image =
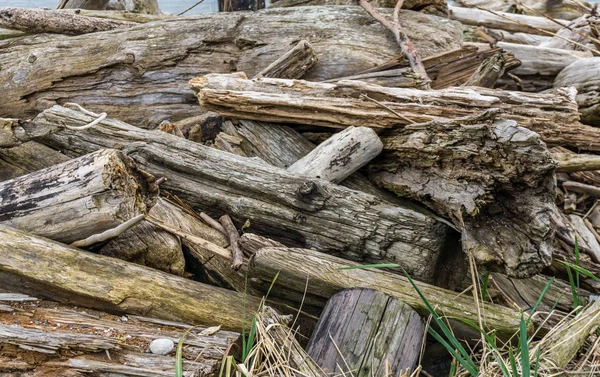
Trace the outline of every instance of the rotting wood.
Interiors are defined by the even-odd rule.
[[[584,154],[551,152],[552,157],[557,163],[557,172],[566,172],[589,171],[593,171],[600,170],[600,156],[591,154]]]
[[[158,192],[154,177],[138,168],[132,160],[118,150],[99,150],[99,151],[20,177],[0,183],[0,223],[63,242],[70,243],[113,228],[126,221],[140,214],[146,214],[155,203]]]
[[[425,327],[420,316],[409,306],[397,299],[377,290],[356,288],[344,290],[335,294],[329,299],[307,346],[307,353],[324,371],[331,374],[348,373],[358,377],[379,376],[388,373],[398,376],[408,369],[410,374],[418,362],[425,331]]]
[[[134,22],[96,18],[89,17],[63,12],[38,9],[12,8],[0,8],[0,27],[23,31],[29,33],[53,33],[69,35],[77,35],[118,29],[129,28],[138,24]]]
[[[31,141],[15,147],[4,149],[0,148],[0,182],[11,179],[68,161],[70,158],[57,151],[37,142]]]
[[[26,135],[48,135],[41,142],[75,156],[102,147],[120,147],[142,167],[157,176],[168,178],[160,187],[176,195],[195,209],[217,217],[227,212],[238,225],[250,220],[248,231],[263,234],[291,246],[313,247],[325,252],[341,253],[345,257],[378,263],[388,261],[398,263],[419,279],[430,280],[435,268],[434,264],[444,243],[447,227],[431,216],[413,209],[389,203],[377,197],[320,180],[305,178],[265,164],[216,150],[163,132],[143,130],[119,121],[104,119],[96,127],[83,131],[74,131],[64,128],[61,124],[79,125],[88,123],[91,116],[55,105],[26,125]]]
[[[485,60],[472,75],[470,79],[465,82],[462,86],[476,86],[489,88],[493,88],[500,77],[504,74],[506,62],[502,53],[496,53],[496,54]]]
[[[119,260],[67,247],[58,243],[24,233],[5,226],[0,226],[0,281],[3,287],[18,292],[35,295],[42,298],[47,297],[60,302],[66,302],[110,312],[136,314],[206,326],[221,325],[224,329],[240,331],[244,323],[249,320],[249,313],[253,313],[258,307],[260,302],[258,298],[196,282],[159,271]],[[36,262],[37,269],[31,269],[30,262],[33,258]]]
[[[251,281],[265,291],[270,286],[274,276],[279,275],[270,293],[270,298],[280,297],[310,305],[323,307],[328,299],[340,290],[350,288],[368,288],[381,291],[406,303],[422,315],[429,315],[424,303],[406,278],[377,269],[342,269],[359,265],[350,261],[307,249],[281,248],[263,248],[256,253],[250,262],[249,275]],[[454,330],[464,335],[470,333],[467,328],[458,324],[461,318],[477,323],[477,315],[472,298],[462,296],[454,292],[423,283],[415,283],[433,307],[442,315],[446,315],[452,322]],[[485,328],[494,329],[499,336],[506,339],[519,330],[520,314],[506,307],[485,303],[481,311],[486,314],[484,321]],[[451,319],[458,319],[457,323]]]
[[[280,78],[295,79],[303,77],[318,61],[318,59],[312,46],[307,41],[303,40],[299,42],[291,49],[268,66],[255,75],[256,78],[261,77],[275,77]]]
[[[588,124],[595,126],[600,126],[600,57],[580,59],[572,63],[563,69],[558,75],[554,83],[555,88],[559,85],[574,86],[577,90],[576,100],[579,106],[579,110],[581,113],[582,122]]]
[[[112,117],[140,126],[154,128],[164,120],[175,122],[201,113],[185,82],[200,74],[242,71],[253,76],[289,50],[290,46],[304,38],[319,54],[319,61],[306,76],[316,80],[345,76],[378,65],[399,54],[399,49],[392,36],[387,34],[382,26],[372,22],[362,8],[355,6],[336,6],[331,7],[304,7],[296,9],[268,9],[253,13],[220,13],[168,19],[127,29],[88,34],[66,39],[61,36],[27,37],[0,42],[3,53],[0,57],[0,82],[7,84],[0,93],[0,117],[31,118],[50,106],[74,101],[85,105],[91,111],[108,113]],[[459,47],[461,28],[457,22],[415,12],[401,13],[401,21],[411,39],[424,56]],[[431,40],[431,34],[436,34],[443,43]]]

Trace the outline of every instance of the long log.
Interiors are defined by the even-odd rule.
[[[566,67],[558,74],[554,83],[555,87],[562,85],[575,87],[577,90],[576,100],[579,106],[579,109],[582,115],[582,122],[598,127],[600,123],[600,57],[595,57],[577,60]]]
[[[75,131],[64,128],[62,124],[79,125],[89,123],[92,117],[81,112],[55,106],[38,116],[33,122],[26,125],[25,134],[39,136],[53,132],[41,141],[66,153],[75,155],[103,147],[121,148],[142,167],[157,177],[167,177],[166,182],[161,187],[179,197],[191,206],[216,218],[225,213],[230,215],[239,225],[250,219],[250,230],[271,237],[290,246],[314,247],[325,252],[339,253],[348,258],[375,262],[396,261],[418,278],[428,280],[432,278],[436,260],[443,245],[447,227],[429,215],[412,209],[388,203],[377,197],[320,180],[305,178],[265,164],[223,152],[159,131],[146,131],[119,121],[104,119],[95,127],[82,131]]]
[[[447,2],[443,0],[407,0],[402,2],[402,9],[420,11],[425,13],[434,14],[444,17],[447,17],[448,7]],[[294,7],[324,5],[353,5],[357,3],[353,0],[279,0],[271,5],[274,7]],[[369,2],[375,7],[380,8],[394,8],[397,3],[395,0],[373,0]]]
[[[116,150],[101,150],[18,178],[0,183],[0,223],[14,227],[63,242],[70,243],[113,228],[126,221],[141,214],[146,214],[156,201],[158,190],[153,177],[138,168],[133,160]]]
[[[264,79],[259,81],[243,79],[238,75],[224,75],[212,74],[191,80],[190,85],[196,92],[201,105],[224,115],[243,119],[342,128],[349,126],[368,126],[374,128],[392,128],[409,124],[478,114],[487,109],[498,108],[503,110],[503,118],[517,121],[520,125],[538,133],[547,144],[561,145],[583,150],[600,151],[600,129],[579,124],[579,116],[573,90],[557,89],[548,94],[516,92],[481,88],[454,88],[426,91],[404,88],[386,88],[355,81],[344,81],[336,83],[320,83],[298,80]],[[304,110],[311,107],[310,113]]]
[[[108,257],[74,249],[52,241],[30,235],[5,226],[0,226],[0,281],[3,287],[14,291],[111,312],[134,314],[207,326],[220,325],[225,329],[239,331],[259,305],[260,299],[224,289],[206,285],[149,268]],[[31,269],[31,260],[35,260],[37,268]]]
[[[6,149],[0,148],[0,182],[18,177],[39,170],[69,161],[68,157],[55,150],[37,142],[31,141],[15,147]]]
[[[66,39],[60,36],[45,36],[43,42],[37,37],[27,37],[0,43],[3,52],[0,58],[0,82],[7,84],[0,92],[0,117],[30,118],[54,104],[77,102],[98,113],[106,112],[116,118],[139,126],[154,127],[166,120],[175,121],[197,115],[200,111],[186,85],[187,81],[200,74],[241,71],[254,75],[270,64],[301,39],[310,43],[319,55],[319,61],[307,76],[316,80],[347,76],[383,63],[400,52],[393,38],[381,25],[372,22],[361,7],[340,6],[336,7],[304,7],[291,11],[287,9],[268,9],[253,13],[223,13],[185,17],[136,26],[130,29],[88,34]],[[424,56],[459,47],[461,30],[459,23],[433,16],[407,11],[402,14],[400,19],[410,38]],[[430,38],[435,33],[436,41]]]
[[[376,269],[344,269],[358,265],[356,263],[308,249],[280,248],[263,248],[254,255],[249,266],[249,272],[252,282],[263,289],[267,289],[275,275],[279,274],[270,294],[274,297],[280,297],[310,305],[323,307],[326,301],[337,292],[349,288],[367,288],[381,291],[402,301],[424,316],[430,315],[424,303],[406,278]],[[416,284],[432,306],[437,309],[439,314],[448,316],[457,325],[463,318],[478,324],[477,313],[473,299],[444,289],[423,283]],[[505,307],[485,303],[482,308],[484,315],[484,326],[489,329],[494,329],[499,336],[507,338],[513,335],[519,328],[520,314]],[[465,328],[455,327],[455,330],[465,332]]]

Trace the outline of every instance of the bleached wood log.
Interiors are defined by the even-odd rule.
[[[556,78],[554,85],[556,87],[560,85],[576,87],[577,91],[576,100],[582,115],[582,122],[596,126],[600,126],[600,57],[594,57],[592,58],[580,59],[570,64],[561,71]]]
[[[588,252],[593,260],[598,264],[600,261],[600,243],[596,239],[593,233],[589,230],[584,221],[584,219],[577,215],[572,214],[568,216],[574,228],[578,235],[577,239],[583,239],[589,248]]]
[[[37,142],[31,141],[15,147],[4,149],[0,148],[0,181],[13,179],[26,174],[68,161],[68,157],[55,150]]]
[[[590,45],[593,49],[593,45],[589,38],[593,36],[591,28],[600,26],[600,19],[596,16],[587,14],[569,22],[563,23],[564,27],[559,30],[551,39],[542,43],[541,46],[545,47],[569,50],[575,50],[584,51],[588,50],[583,46]]]
[[[112,312],[144,315],[158,318],[208,326],[221,325],[224,329],[240,331],[244,322],[249,320],[248,313],[252,313],[258,308],[260,299],[247,295],[203,284],[145,267],[112,258],[74,249],[55,242],[21,232],[5,226],[0,226],[0,282],[5,289],[36,296]],[[31,258],[36,261],[38,268],[31,269]]]
[[[402,2],[402,9],[418,11],[431,14],[435,14],[443,17],[447,17],[448,7],[446,0],[407,0]],[[328,5],[353,5],[357,3],[353,0],[279,0],[271,5],[273,7],[296,7],[305,6]],[[373,0],[369,2],[375,7],[380,8],[394,8],[397,2],[394,0]]]
[[[129,28],[138,24],[133,22],[95,18],[55,11],[39,9],[11,8],[0,8],[0,27],[23,31],[29,33],[52,33],[70,35],[77,35],[118,29]]]
[[[88,123],[91,117],[80,112],[56,106],[41,114],[22,131],[26,134],[39,136],[53,132],[41,141],[68,154],[78,154],[104,146],[120,147],[142,167],[157,176],[168,178],[161,187],[179,197],[191,206],[214,217],[227,213],[232,217],[238,226],[250,220],[249,232],[256,231],[286,244],[313,247],[323,251],[339,253],[348,258],[375,262],[394,261],[410,271],[416,277],[426,280],[431,279],[435,268],[434,264],[444,243],[447,227],[431,216],[406,207],[391,204],[375,196],[348,189],[322,180],[308,179],[265,164],[223,152],[159,131],[146,131],[119,121],[104,119],[95,127],[82,131],[74,131],[64,128],[61,124],[79,125]]]
[[[509,12],[509,14],[521,13],[527,15],[536,16],[540,16],[539,12],[557,19],[565,19],[570,20],[581,16],[583,11],[579,4],[585,2],[575,2],[567,0],[555,0],[551,2],[535,0],[519,0],[519,3],[511,0],[454,0],[458,5],[469,8],[469,10],[478,10],[474,7],[478,7],[498,12]]]
[[[270,297],[280,297],[310,305],[323,307],[327,299],[343,289],[352,288],[365,288],[379,290],[404,302],[422,315],[429,315],[424,303],[406,278],[378,269],[345,269],[345,268],[359,265],[350,261],[318,252],[314,250],[289,248],[263,248],[254,255],[249,266],[250,281],[263,289],[268,289],[274,276],[279,273],[278,277],[270,293]],[[417,285],[432,306],[438,310],[440,315],[446,315],[453,324],[453,329],[463,335],[470,332],[467,328],[458,324],[461,318],[477,322],[477,313],[471,298],[435,286],[417,282]],[[511,336],[519,329],[520,313],[502,306],[484,303],[482,310],[486,315],[485,327],[496,330],[497,335],[505,338]]]
[[[339,183],[377,156],[383,150],[383,144],[376,133],[372,129],[365,127],[350,127],[336,134],[318,146],[305,156],[298,160],[287,169],[290,172],[300,174],[309,177],[323,179],[330,182]]]
[[[67,39],[61,36],[27,37],[0,43],[3,52],[0,56],[0,82],[7,84],[0,93],[0,117],[30,118],[54,104],[76,102],[97,113],[107,112],[110,116],[140,126],[153,128],[165,120],[173,122],[196,115],[200,112],[186,84],[193,76],[214,72],[243,71],[250,75],[256,74],[286,52],[300,39],[307,40],[319,54],[319,61],[306,76],[316,80],[345,76],[380,64],[401,53],[394,39],[382,26],[372,22],[362,8],[354,6],[302,7],[291,12],[286,9],[267,9],[252,13],[223,13],[167,19],[151,25],[144,24],[128,29],[89,34]],[[461,30],[457,22],[415,12],[404,12],[400,19],[411,39],[424,56],[459,47]],[[434,34],[438,36],[435,41],[430,38]]]
[[[264,69],[257,73],[255,77],[272,77],[294,79],[301,78],[319,61],[312,46],[306,41],[302,40],[291,49]]]
[[[154,177],[138,168],[132,160],[118,150],[99,150],[99,151],[11,180],[0,183],[0,223],[27,231],[66,243],[70,243],[113,228],[137,215],[146,214],[155,203],[158,192],[158,188],[154,181]]]

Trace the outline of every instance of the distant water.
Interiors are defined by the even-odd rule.
[[[34,8],[38,7],[55,8],[59,2],[59,0],[0,0],[0,7],[15,7]],[[181,12],[196,3],[199,0],[159,0],[158,2],[162,11],[174,14]],[[193,14],[213,12],[218,12],[218,4],[217,0],[204,0],[201,4],[186,14]]]

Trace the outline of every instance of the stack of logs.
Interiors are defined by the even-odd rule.
[[[268,10],[180,17],[161,14],[155,1],[118,1],[135,12],[107,11],[108,0],[93,6],[64,0],[59,10],[0,8],[0,116],[0,373],[67,376],[94,375],[173,376],[175,356],[144,353],[153,338],[177,339],[194,325],[220,328],[194,330],[184,343],[184,368],[188,375],[217,375],[222,354],[234,353],[241,331],[248,326],[268,291],[268,305],[281,314],[296,314],[313,361],[303,359],[296,368],[311,376],[350,371],[363,377],[415,368],[425,331],[421,317],[430,313],[404,273],[408,274],[433,306],[450,318],[458,335],[469,342],[474,333],[460,321],[480,322],[471,295],[458,295],[484,275],[489,277],[489,301],[482,304],[485,328],[506,339],[519,330],[521,311],[532,308],[552,275],[557,278],[537,309],[568,313],[572,307],[565,263],[577,263],[600,277],[600,47],[597,9],[564,5],[543,9],[525,0],[506,8],[506,2],[407,0],[394,15],[420,54],[425,75],[419,73],[391,33],[351,0],[279,0]],[[581,276],[582,295],[596,294],[600,288],[595,280]],[[396,2],[376,0],[381,15],[389,15]],[[534,318],[533,324],[543,336],[552,324]],[[265,321],[281,317],[274,311]],[[380,268],[357,268],[374,263]]]

